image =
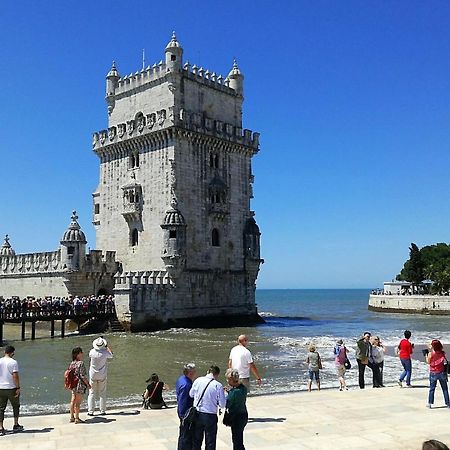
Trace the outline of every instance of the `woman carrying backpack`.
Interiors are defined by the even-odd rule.
[[[348,390],[345,380],[345,376],[346,368],[345,364],[347,360],[347,350],[344,344],[342,339],[339,339],[336,344],[335,349],[334,347],[335,363],[339,381],[340,385],[339,391]]]
[[[70,406],[70,422],[77,424],[85,422],[79,418],[80,406],[86,390],[91,388],[88,378],[86,367],[83,361],[83,352],[81,347],[77,347],[72,350],[72,361],[69,366],[68,370],[73,372],[73,384],[71,387],[71,393],[72,391]]]

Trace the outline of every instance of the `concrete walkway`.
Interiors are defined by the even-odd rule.
[[[442,392],[437,388],[435,407],[431,410],[426,408],[428,389],[427,382],[418,382],[413,389],[392,386],[381,389],[352,390],[344,392],[328,390],[269,396],[249,397],[248,404],[250,420],[245,430],[244,440],[247,449],[371,449],[375,450],[390,449],[420,449],[424,440],[434,438],[450,444],[450,409],[443,407]],[[37,449],[74,449],[111,450],[127,448],[140,449],[177,449],[178,423],[175,406],[165,410],[150,410],[128,409],[110,411],[106,416],[87,417],[83,412],[81,416],[87,423],[77,425],[68,423],[69,415],[28,416],[20,419],[26,431],[16,434],[8,434],[0,438],[0,450]],[[219,423],[217,449],[232,449],[230,429]],[[12,420],[9,416],[5,421],[6,428],[12,429]]]

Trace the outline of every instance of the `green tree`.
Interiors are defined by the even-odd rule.
[[[443,243],[438,243],[430,246],[426,246],[419,250],[413,242],[410,248],[410,257],[405,263],[401,272],[397,275],[396,279],[402,281],[408,281],[414,284],[420,283],[423,279],[427,278],[433,282],[431,289],[433,293],[442,293],[450,291],[450,245]]]
[[[422,258],[421,251],[415,243],[411,243],[410,252],[410,257],[405,263],[403,268],[399,275],[395,279],[400,280],[408,281],[416,285],[420,283],[424,280],[425,276],[424,267],[424,263]]]

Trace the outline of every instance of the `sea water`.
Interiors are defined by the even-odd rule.
[[[211,364],[217,365],[222,369],[221,382],[227,365],[229,352],[239,334],[248,334],[249,346],[263,380],[262,387],[252,386],[252,393],[261,394],[306,390],[307,368],[305,360],[309,343],[315,343],[323,361],[321,376],[322,387],[338,388],[338,384],[334,362],[333,348],[337,339],[344,339],[353,367],[345,374],[349,387],[357,385],[357,367],[354,355],[357,339],[366,330],[378,335],[389,351],[385,359],[384,383],[395,382],[402,369],[394,351],[406,328],[413,332],[411,341],[424,346],[436,337],[444,343],[450,343],[449,317],[369,312],[367,308],[369,289],[355,290],[257,290],[258,310],[267,322],[258,326],[223,329],[172,329],[149,333],[116,333],[105,335],[114,352],[108,371],[108,405],[113,406],[135,405],[141,401],[141,395],[146,385],[145,381],[154,371],[170,387],[164,397],[168,400],[175,399],[174,386],[185,362],[195,362],[199,375],[203,375]],[[81,346],[85,352],[85,363],[89,363],[88,353],[96,336],[72,336],[50,339],[48,329],[38,329],[36,341],[20,342],[20,328],[8,325],[5,329],[5,338],[16,347],[16,358],[20,365],[22,413],[64,412],[71,394],[63,388],[63,374],[70,361],[72,347]],[[429,371],[419,350],[413,362],[413,378],[426,378]],[[371,370],[366,371],[366,381],[371,387]]]

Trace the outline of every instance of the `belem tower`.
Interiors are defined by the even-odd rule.
[[[161,324],[186,325],[244,324],[258,321],[255,299],[255,283],[261,262],[260,253],[260,232],[250,208],[253,178],[251,160],[259,149],[259,134],[242,128],[243,75],[235,62],[227,78],[187,62],[183,63],[183,50],[174,33],[165,50],[165,61],[121,78],[114,63],[106,79],[106,100],[108,111],[108,129],[94,133],[93,147],[100,160],[100,183],[93,194],[94,222],[98,247],[115,251],[117,260],[122,264],[122,272],[115,276],[115,303],[119,320],[131,324],[131,330],[158,328]]]
[[[225,326],[260,322],[255,300],[256,279],[262,260],[260,256],[260,232],[250,206],[253,180],[251,158],[259,151],[259,134],[242,127],[243,82],[244,77],[235,61],[227,77],[183,61],[183,49],[174,34],[165,49],[165,60],[126,76],[121,76],[114,62],[106,78],[106,98],[109,128],[93,133],[93,150],[100,160],[100,177],[98,186],[93,195],[93,223],[96,229],[97,249],[90,255],[84,255],[85,240],[74,214],[69,229],[74,229],[75,243],[62,240],[60,251],[41,257],[30,256],[32,262],[43,259],[52,267],[57,267],[56,261],[68,260],[67,249],[75,253],[69,259],[82,262],[63,269],[62,278],[95,279],[90,285],[71,290],[69,282],[63,283],[68,293],[91,294],[113,290],[118,318],[126,328],[135,331],[156,329],[169,326]],[[3,274],[0,270],[0,287]]]

